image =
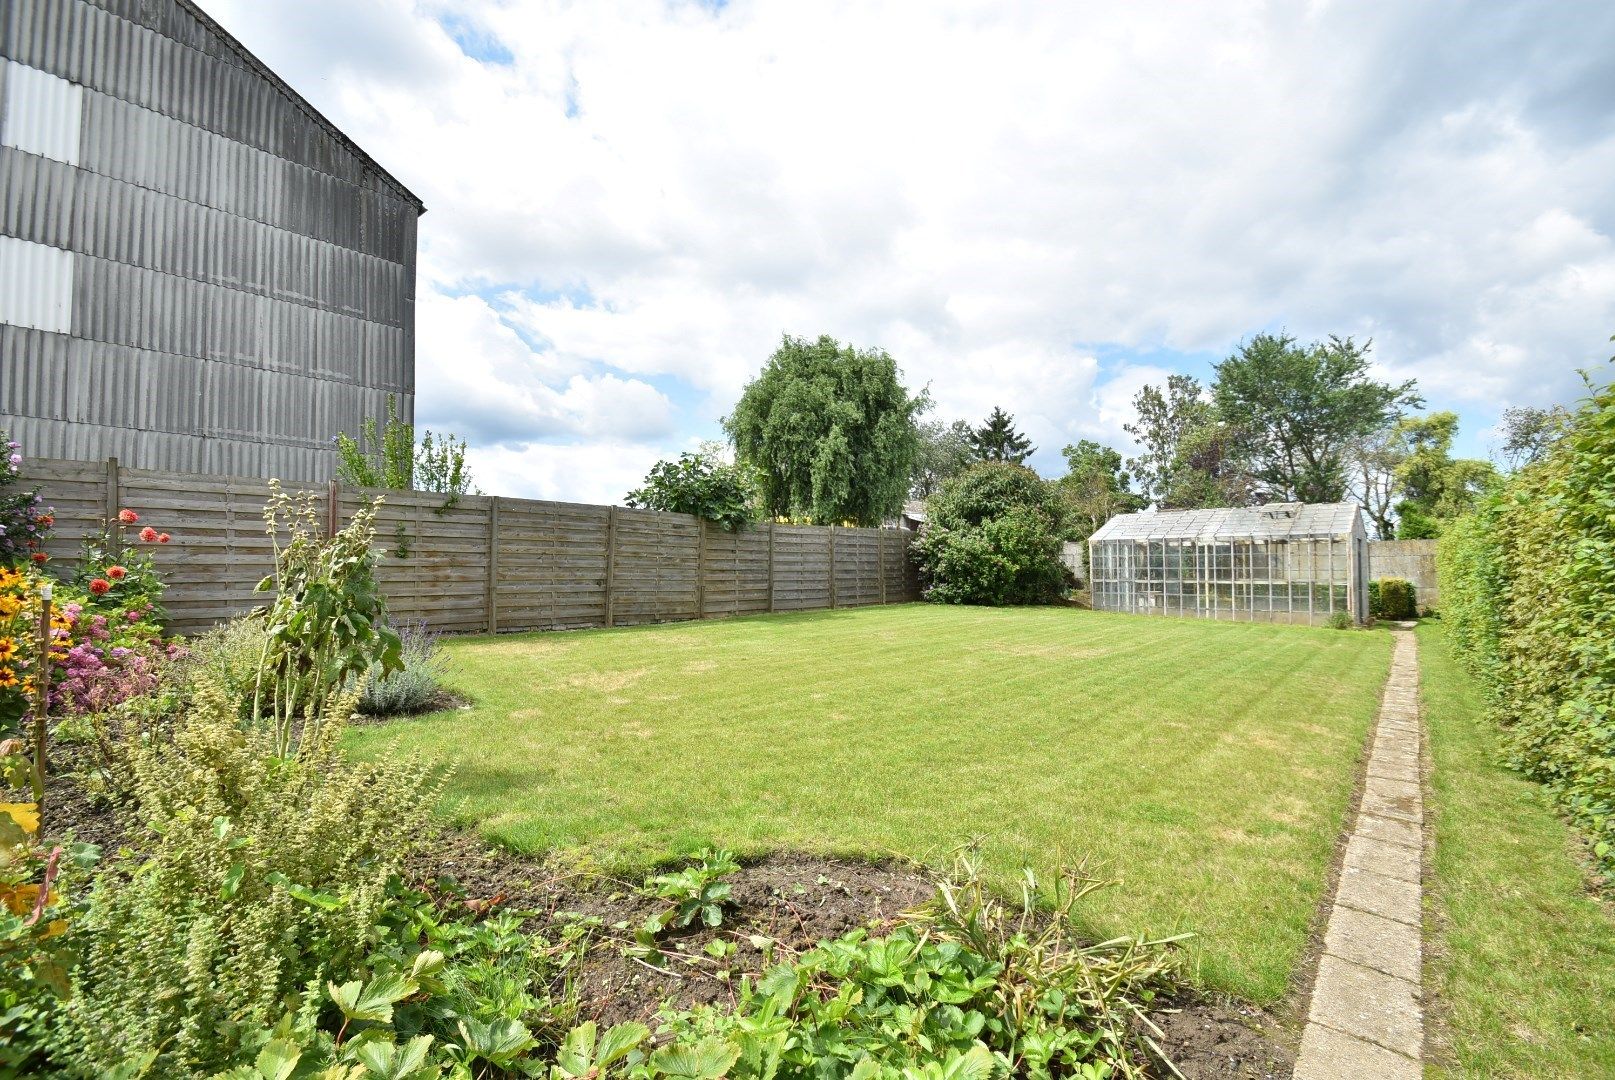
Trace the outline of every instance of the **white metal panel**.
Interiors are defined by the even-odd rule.
[[[5,114],[0,139],[5,145],[69,164],[78,165],[83,104],[83,88],[55,76],[21,64],[6,63],[6,79]]]
[[[0,236],[0,322],[60,333],[70,333],[72,325],[73,265],[74,256],[71,252],[7,236]]]

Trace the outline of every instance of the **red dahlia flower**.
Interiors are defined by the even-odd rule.
[[[126,568],[120,565],[113,565],[107,569],[107,576],[113,580],[120,580],[126,576],[127,572]]]
[[[161,544],[166,544],[170,542],[171,538],[170,534],[163,532],[158,535],[157,542]]]
[[[109,591],[112,587],[110,582],[102,578],[93,578],[89,584],[89,590],[92,594],[101,595]]]
[[[124,524],[133,524],[139,521],[139,515],[131,509],[124,508],[119,511],[118,517],[120,522]]]
[[[147,542],[152,542],[158,540],[158,535],[155,529],[148,525],[142,529],[138,535],[141,540]]]
[[[42,564],[47,561],[48,557],[46,553],[37,551],[30,556],[33,562],[37,564]]]

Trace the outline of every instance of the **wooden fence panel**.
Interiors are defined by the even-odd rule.
[[[442,494],[337,490],[309,484],[284,484],[284,490],[317,492],[321,524],[339,529],[378,494],[384,498],[376,520],[377,578],[395,622],[421,621],[448,633],[580,628],[908,601],[918,598],[918,581],[907,554],[911,534],[894,530],[830,528],[766,523],[734,534],[691,516],[559,502],[464,496],[448,507]],[[23,476],[56,511],[56,527],[46,549],[53,558],[71,562],[85,537],[100,532],[110,514],[125,506],[174,539],[152,551],[169,587],[164,598],[178,633],[197,633],[265,602],[255,584],[273,571],[273,545],[261,518],[270,483],[256,479],[119,469],[114,463],[29,460]]]
[[[121,470],[119,503],[141,515],[141,524],[171,533],[171,542],[156,549],[153,556],[167,586],[163,601],[177,633],[196,634],[265,603],[266,595],[255,591],[256,584],[274,571],[274,546],[262,516],[271,489],[267,480],[166,473],[142,470]],[[318,485],[287,483],[282,490],[318,492]]]
[[[570,629],[605,625],[606,614],[606,544],[608,533],[608,509],[600,506],[500,498],[497,581],[499,630]]]
[[[698,554],[701,537],[701,520],[689,515],[619,508],[617,512],[612,584],[612,625],[691,620],[700,617],[698,602]]]
[[[703,590],[703,618],[760,613],[769,611],[769,526],[765,525],[739,532],[731,532],[709,522],[704,524],[704,550],[702,558]]]
[[[772,586],[774,611],[808,610],[831,607],[830,566],[832,535],[836,530],[813,526],[773,525],[774,549]]]
[[[342,491],[338,500],[340,528],[379,494],[384,499],[376,514],[377,581],[396,623],[424,622],[444,632],[475,632],[487,629],[486,607],[489,552],[487,533],[488,498],[463,496],[447,507],[444,495],[414,492]]]

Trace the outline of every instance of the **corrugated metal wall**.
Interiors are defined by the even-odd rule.
[[[116,456],[132,467],[321,480],[333,470],[332,437],[384,412],[387,396],[397,395],[405,418],[413,416],[415,240],[420,203],[185,0],[0,0],[0,425],[12,429],[31,455],[86,459]]]

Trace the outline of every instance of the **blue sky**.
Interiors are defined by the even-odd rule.
[[[1615,5],[1572,2],[1089,4],[938,2],[697,3],[615,0],[211,0],[209,10],[424,199],[418,309],[418,420],[468,437],[482,487],[505,494],[600,501],[619,499],[654,461],[719,434],[718,421],[783,334],[825,334],[892,352],[913,386],[929,385],[940,416],[978,419],[996,404],[1013,411],[1041,449],[1032,464],[1053,475],[1065,443],[1091,437],[1124,448],[1135,390],[1176,370],[1201,375],[1251,333],[1282,328],[1305,340],[1337,333],[1372,339],[1384,379],[1417,378],[1430,407],[1460,412],[1462,452],[1485,457],[1503,407],[1573,401],[1582,366],[1604,370],[1615,307]]]

